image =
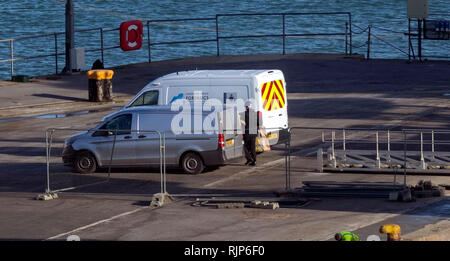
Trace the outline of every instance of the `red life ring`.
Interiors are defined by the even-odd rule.
[[[134,21],[130,21],[122,22],[120,26],[120,46],[123,51],[127,51],[136,50],[140,49],[142,47],[143,33],[143,25],[141,21],[137,20],[132,20]]]

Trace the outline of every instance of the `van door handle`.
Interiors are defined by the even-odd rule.
[[[125,136],[124,139],[131,139],[133,137],[129,136]]]
[[[279,114],[279,116],[282,116],[282,114]]]
[[[138,138],[145,138],[147,136],[143,135],[139,135],[141,136],[138,136]]]

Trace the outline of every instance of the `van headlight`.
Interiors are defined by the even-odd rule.
[[[72,145],[74,141],[72,140],[74,139],[66,139],[64,143],[64,147],[67,147]]]

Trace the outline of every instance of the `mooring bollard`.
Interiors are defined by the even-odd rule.
[[[100,69],[96,70],[91,70],[87,72],[88,78],[89,101],[96,102],[111,101],[113,100],[112,87],[112,78],[115,73],[111,70]]]

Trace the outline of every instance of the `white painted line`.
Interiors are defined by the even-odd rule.
[[[110,218],[101,220],[90,224],[85,226],[80,227],[70,231],[63,233],[57,235],[46,239],[45,241],[48,240],[52,240],[56,239],[73,234],[80,231],[96,226],[100,224],[108,222],[119,218],[122,217],[133,214],[145,209],[149,209],[149,207],[145,206],[147,207],[140,207],[140,208],[117,215]]]
[[[214,182],[202,186],[207,188],[222,183],[235,179],[245,177],[254,172],[265,169],[268,167],[284,162],[286,160],[283,158],[277,160],[268,162],[260,166],[255,167],[251,167],[248,169],[234,174],[230,176]]]

